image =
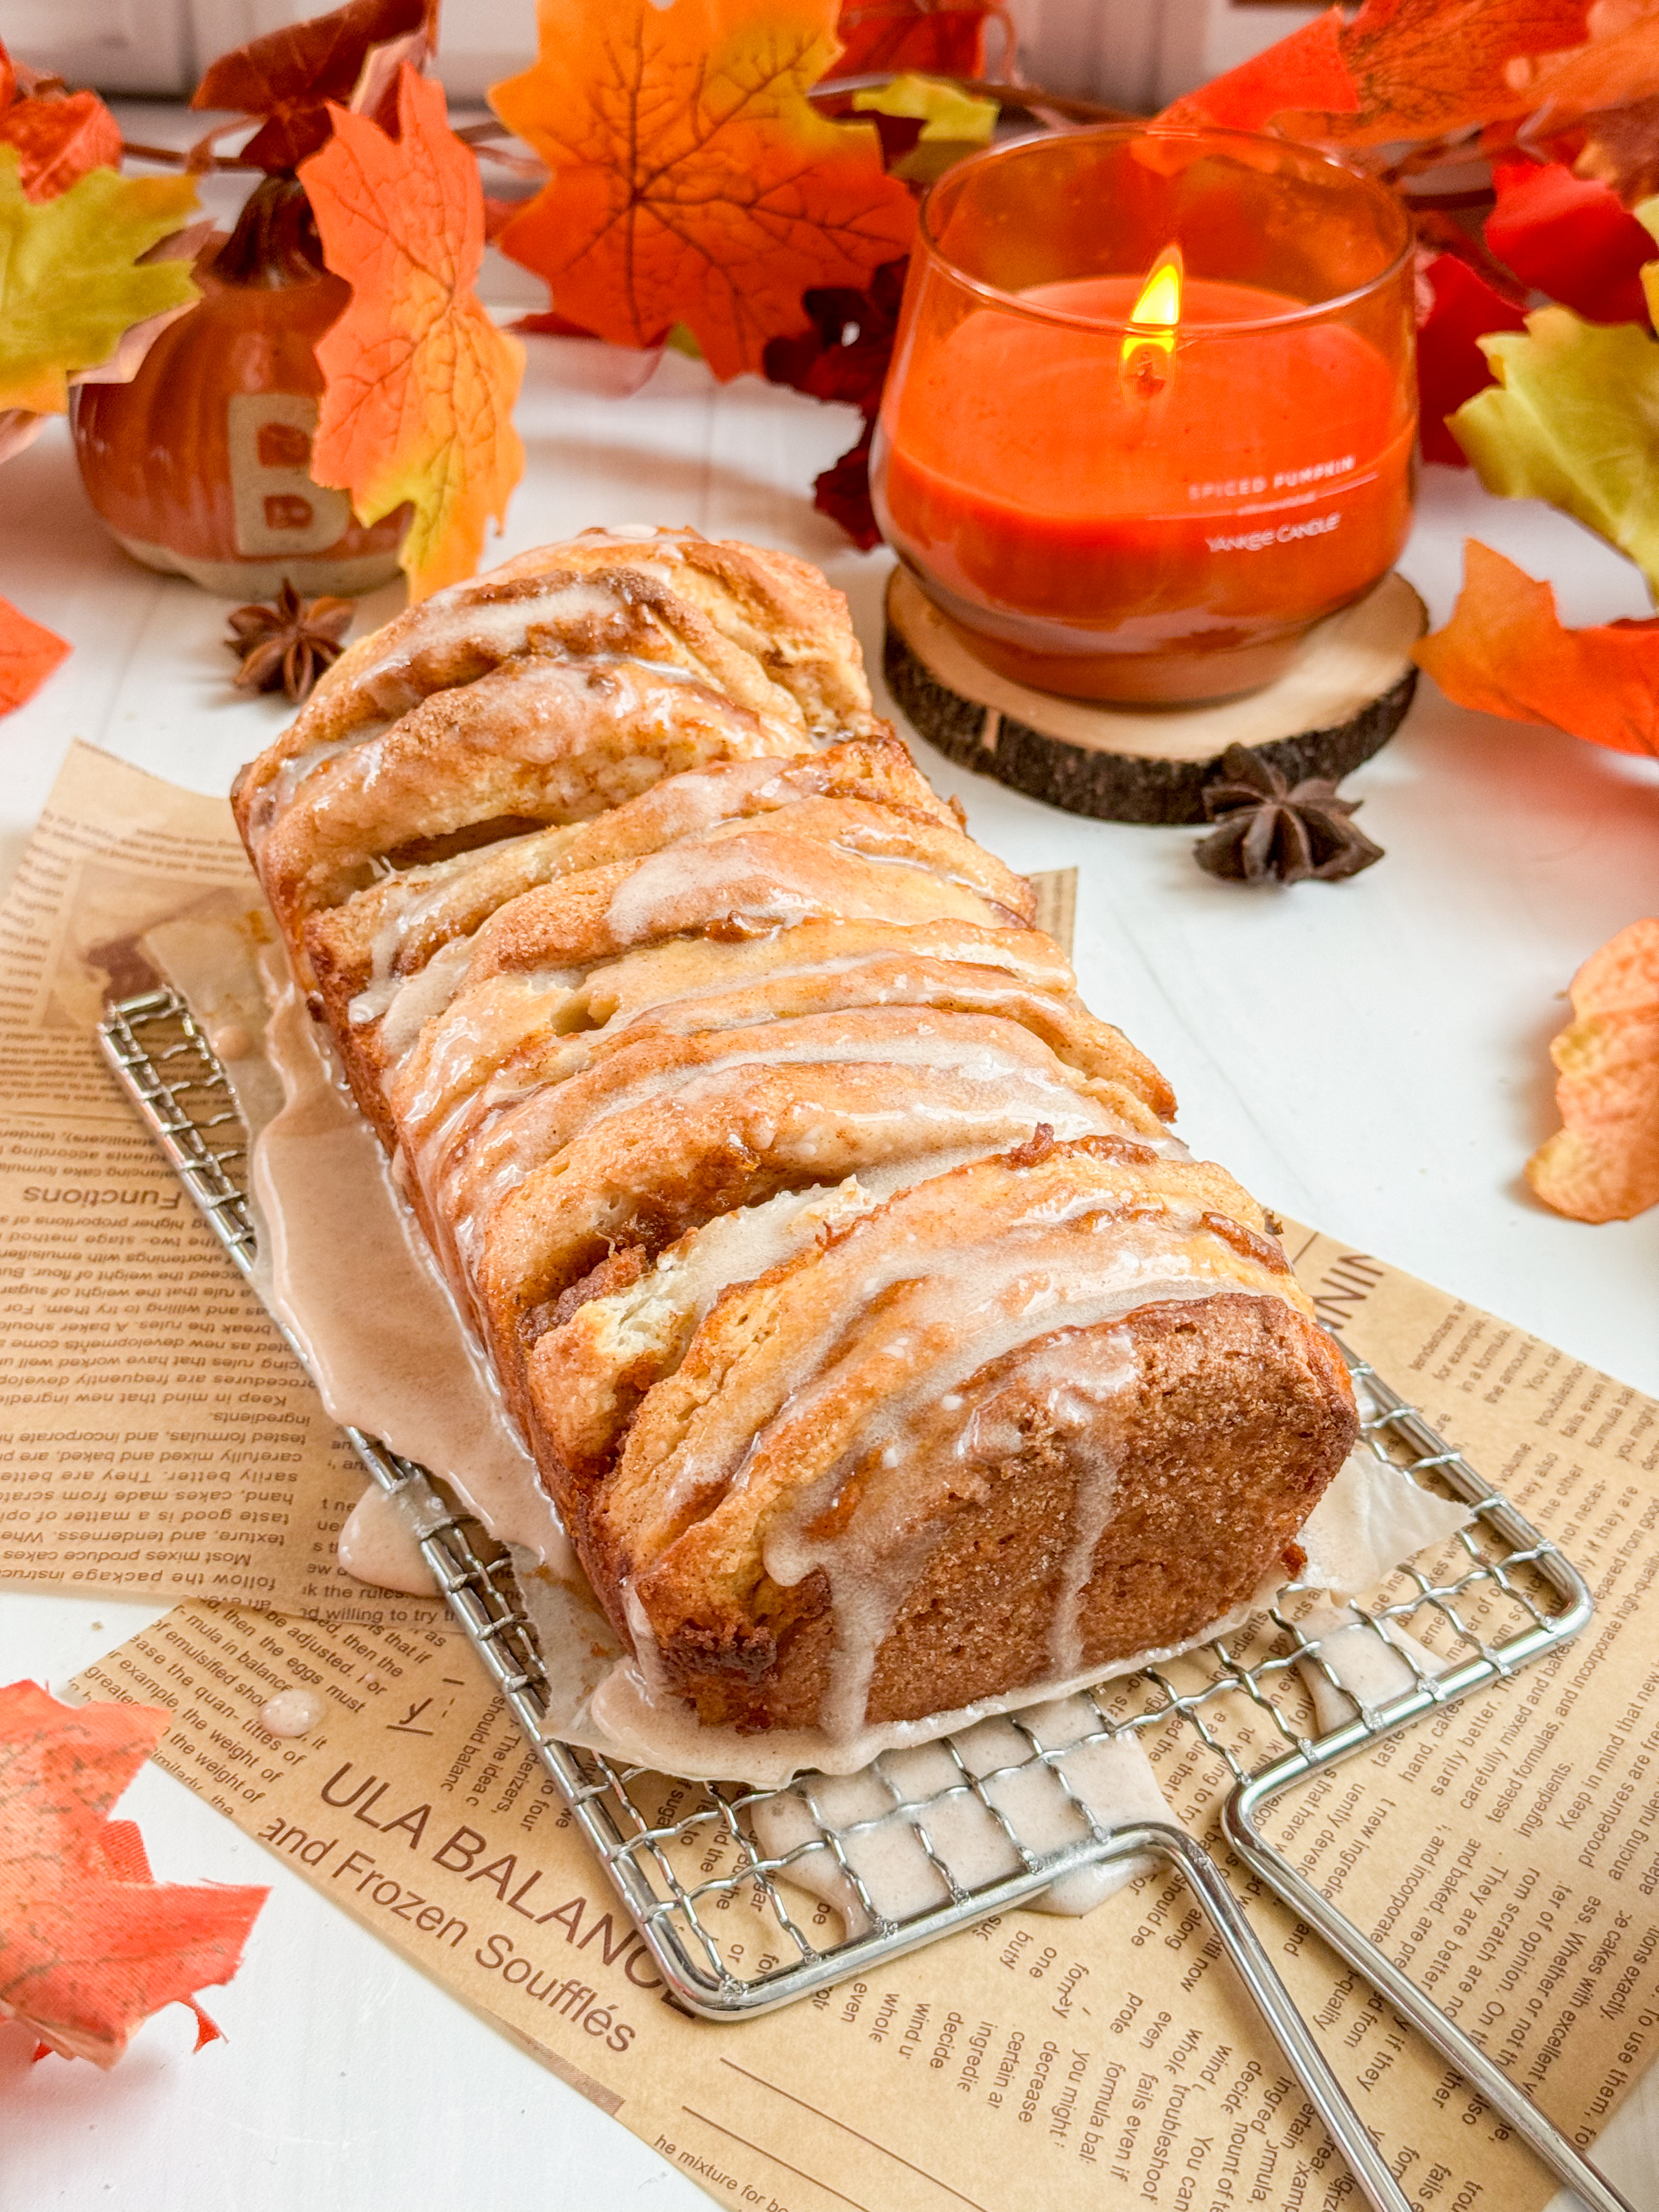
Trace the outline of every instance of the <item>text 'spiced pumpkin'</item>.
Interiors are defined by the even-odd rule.
[[[204,588],[243,600],[271,598],[286,580],[302,594],[364,592],[393,578],[409,510],[404,507],[370,526],[357,523],[345,493],[314,483],[309,468],[323,381],[313,348],[348,306],[350,287],[324,268],[304,194],[290,178],[272,178],[257,189],[231,238],[216,240],[194,271],[204,296],[195,309],[161,334],[131,383],[85,386],[76,392],[72,421],[82,478],[96,511],[126,550],[150,568],[183,574]]]

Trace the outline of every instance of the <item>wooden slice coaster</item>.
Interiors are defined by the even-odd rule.
[[[1206,820],[1202,795],[1228,745],[1243,744],[1272,763],[1292,784],[1311,775],[1338,781],[1379,750],[1398,727],[1413,698],[1418,673],[1411,652],[1427,628],[1426,611],[1415,591],[1396,573],[1310,632],[1294,665],[1274,684],[1242,698],[1197,708],[1133,709],[1061,698],[1027,688],[985,667],[956,636],[907,572],[900,568],[889,582],[884,663],[890,691],[918,732],[952,759],[1066,811],[1104,819],[1152,823],[1194,823]]]

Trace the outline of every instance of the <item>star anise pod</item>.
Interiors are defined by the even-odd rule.
[[[1359,803],[1341,799],[1330,778],[1307,778],[1292,786],[1271,762],[1245,746],[1230,745],[1222,758],[1222,774],[1202,792],[1207,817],[1220,825],[1194,848],[1198,866],[1217,877],[1258,884],[1273,878],[1287,884],[1307,879],[1333,880],[1358,873],[1384,856],[1382,849],[1357,828],[1351,818]]]
[[[274,604],[252,603],[236,609],[230,617],[229,649],[240,656],[242,665],[234,681],[238,689],[264,692],[282,689],[295,704],[307,698],[319,677],[339,656],[354,611],[351,600],[330,596],[303,602],[286,579]]]

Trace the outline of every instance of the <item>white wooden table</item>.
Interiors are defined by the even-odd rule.
[[[1626,922],[1659,908],[1659,770],[1556,735],[1451,709],[1426,684],[1402,734],[1351,784],[1387,861],[1350,884],[1256,892],[1211,881],[1192,866],[1193,833],[1091,823],[1048,810],[918,751],[941,788],[962,797],[975,834],[1017,868],[1079,867],[1077,963],[1089,1003],[1121,1024],[1169,1073],[1182,1099],[1182,1131],[1275,1206],[1449,1287],[1645,1389],[1659,1392],[1659,1216],[1592,1230],[1545,1213],[1519,1182],[1525,1157],[1553,1125],[1547,1046],[1577,963]],[[112,2075],[52,2060],[30,2069],[24,2038],[0,2028],[0,2206],[6,2212],[521,2212],[544,2205],[702,2207],[694,2185],[389,1954],[168,1778],[148,1771],[127,1796],[162,1875],[273,1883],[240,1978],[210,2002],[229,2039],[195,2058],[181,2008],[153,2022]],[[29,705],[0,723],[0,867],[8,874],[74,735],[202,791],[219,792],[281,725],[282,706],[233,692],[223,603],[132,566],[106,538],[82,495],[67,436],[54,430],[0,473],[0,591],[75,643],[74,655]],[[531,459],[495,557],[596,523],[672,522],[790,547],[822,563],[850,596],[867,654],[878,668],[885,553],[859,556],[807,504],[811,479],[851,440],[852,416],[748,380],[717,392],[699,367],[670,355],[642,392],[623,402],[571,395],[538,352],[519,421]],[[1565,618],[1578,623],[1647,611],[1634,570],[1546,509],[1488,500],[1468,476],[1431,468],[1406,568],[1442,621],[1455,592],[1463,534],[1473,531],[1557,585]],[[27,1674],[54,1685],[155,1616],[155,1607],[9,1592],[0,1595],[0,1682]],[[1659,2193],[1659,2075],[1604,2137],[1602,2157],[1639,2201]],[[392,590],[363,603],[365,626],[393,611]]]

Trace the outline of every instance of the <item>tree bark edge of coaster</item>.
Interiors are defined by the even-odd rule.
[[[1137,710],[1056,697],[1026,688],[981,665],[902,568],[889,580],[884,665],[892,696],[917,732],[952,760],[1065,811],[1105,820],[1164,825],[1205,823],[1203,793],[1229,744],[1244,744],[1276,766],[1291,784],[1313,775],[1339,781],[1380,750],[1400,726],[1415,692],[1418,672],[1411,653],[1429,624],[1420,597],[1396,572],[1316,628],[1287,676],[1247,698],[1191,708]]]

